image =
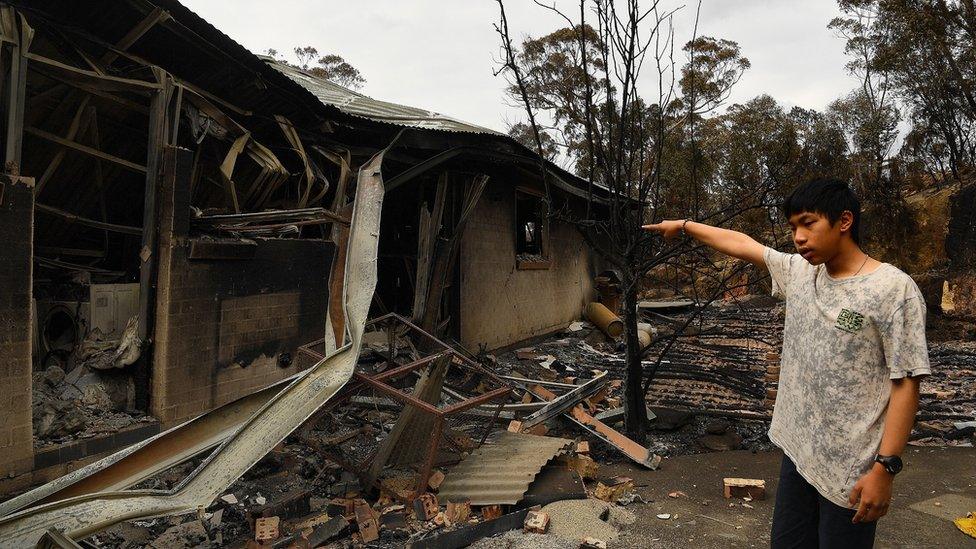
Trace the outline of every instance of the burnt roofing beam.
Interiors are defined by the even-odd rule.
[[[24,132],[41,138],[53,143],[70,148],[88,155],[117,164],[133,171],[141,173],[146,173],[147,169],[145,166],[129,161],[72,140],[66,139],[46,131],[33,127],[25,127]]]
[[[104,66],[108,66],[119,57],[120,53],[127,50],[137,41],[156,25],[167,20],[171,17],[169,13],[157,6],[141,21],[137,24],[122,38],[115,45],[115,50],[111,50],[105,53],[98,61]]]
[[[513,153],[501,151],[487,150],[481,147],[469,146],[458,146],[436,154],[402,172],[389,180],[386,185],[386,191],[390,192],[400,186],[462,154],[511,161],[519,164],[530,163],[534,166],[538,165],[537,160]],[[588,196],[587,191],[579,188],[566,181],[552,170],[547,169],[547,175],[552,176],[555,180],[557,188],[569,194],[598,203],[607,203],[605,199],[595,196]]]
[[[83,217],[54,207],[39,203],[35,203],[35,210],[62,218],[71,223],[76,223],[98,229],[102,229],[124,234],[141,235],[143,230],[138,227],[127,226],[102,222]]]

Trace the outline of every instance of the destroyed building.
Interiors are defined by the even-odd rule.
[[[503,134],[428,111],[371,99],[289,66],[253,54],[176,1],[0,2],[3,177],[0,187],[0,230],[3,234],[0,369],[0,494],[47,480],[297,373],[299,346],[321,338],[330,307],[341,307],[342,286],[330,285],[330,273],[343,265],[341,241],[348,236],[355,171],[373,155],[390,146],[383,169],[387,194],[381,218],[377,289],[370,315],[399,314],[474,351],[497,348],[559,329],[578,317],[591,296],[597,260],[575,229],[545,216],[544,184],[551,185],[552,208],[573,209],[602,192],[549,162],[543,183],[537,155]],[[88,416],[80,416],[67,404],[79,401]]]
[[[513,528],[535,533],[570,530],[569,546],[580,546],[580,534],[612,539],[622,506],[644,501],[629,477],[596,473],[604,464],[651,470],[680,452],[768,450],[767,423],[776,399],[783,308],[768,297],[729,291],[728,301],[705,307],[662,287],[643,288],[641,343],[688,328],[660,360],[645,357],[652,439],[641,444],[621,433],[624,366],[619,278],[604,268],[575,228],[552,211],[576,218],[600,209],[607,190],[580,180],[501,133],[422,109],[376,100],[266,56],[256,56],[174,0],[0,1],[0,128],[3,136],[0,210],[0,417],[0,545],[17,547],[102,536],[94,544],[168,538],[179,544],[317,546],[327,540],[383,538],[384,546],[455,547]],[[957,185],[909,195],[908,210],[921,224],[913,239],[898,244],[872,240],[872,245],[919,280],[933,313],[963,320],[954,330],[973,330],[973,185]],[[931,349],[936,372],[923,383],[917,445],[970,444],[976,350],[971,341],[937,341]],[[724,498],[763,499],[764,479],[724,477]],[[688,498],[676,489],[658,499]],[[605,540],[592,539],[582,547],[606,547]]]

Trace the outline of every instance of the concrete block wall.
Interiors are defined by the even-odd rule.
[[[0,479],[31,471],[33,464],[31,397],[31,378],[32,370],[31,327],[33,323],[31,305],[34,180],[29,178],[0,175],[0,252]]]
[[[462,240],[460,267],[461,302],[460,313],[462,344],[473,350],[484,348],[490,350],[562,328],[581,317],[585,304],[594,297],[593,285],[594,265],[593,253],[573,226],[550,222],[549,254],[552,264],[548,269],[517,270],[516,266],[515,205],[515,187],[493,184],[485,193],[468,222]]]
[[[166,427],[181,422],[296,373],[298,367],[294,360],[298,346],[323,337],[328,300],[328,276],[334,251],[333,243],[313,240],[258,240],[253,258],[247,259],[189,259],[190,240],[180,238],[161,257],[150,402],[151,411]]]
[[[334,243],[317,240],[269,239],[219,241],[189,237],[189,184],[185,150],[177,152],[175,176],[162,179],[159,197],[159,239],[149,403],[150,411],[166,428],[189,419],[298,372],[297,347],[323,337],[329,297],[328,279],[335,252]],[[191,258],[195,245],[198,252]]]

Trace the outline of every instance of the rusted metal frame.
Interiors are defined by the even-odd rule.
[[[448,416],[460,413],[464,411],[482,404],[510,394],[512,388],[506,387],[502,387],[477,396],[468,398],[467,400],[450,406],[443,409],[443,413]]]
[[[39,196],[41,192],[62,162],[66,154],[65,148],[58,148],[54,156],[49,162],[41,176],[37,181],[35,188],[35,196]],[[78,134],[82,117],[90,100],[90,96],[84,96],[81,101],[74,116],[69,124],[64,137],[67,140],[75,140]]]
[[[35,210],[41,212],[57,216],[69,221],[94,228],[101,229],[124,234],[141,235],[143,231],[142,228],[102,222],[94,220],[64,211],[54,207],[39,203],[35,203]]]
[[[77,142],[66,139],[38,128],[30,127],[25,127],[23,132],[31,134],[51,142],[103,160],[109,161],[139,173],[147,173],[147,167],[121,158]]]
[[[417,332],[423,337],[445,349],[453,352],[453,348],[449,345],[432,334],[428,332],[401,315],[394,313],[389,313],[387,314],[396,317],[397,321],[409,327],[412,331]],[[467,361],[468,359],[456,353],[453,353],[461,359]]]
[[[380,391],[405,404],[418,408],[423,412],[430,414],[441,415],[442,413],[439,409],[429,404],[404,393],[395,388],[365,375],[363,381],[368,385],[374,389]]]
[[[427,356],[407,364],[383,372],[370,377],[370,379],[380,382],[403,375],[426,366],[431,362],[448,354],[443,352]]]

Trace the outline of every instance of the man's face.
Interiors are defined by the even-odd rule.
[[[845,211],[837,222],[832,225],[827,216],[812,212],[802,212],[794,214],[788,219],[791,229],[794,243],[798,253],[811,264],[816,265],[830,261],[840,250],[840,242],[845,231],[849,230],[853,218],[851,214]]]

